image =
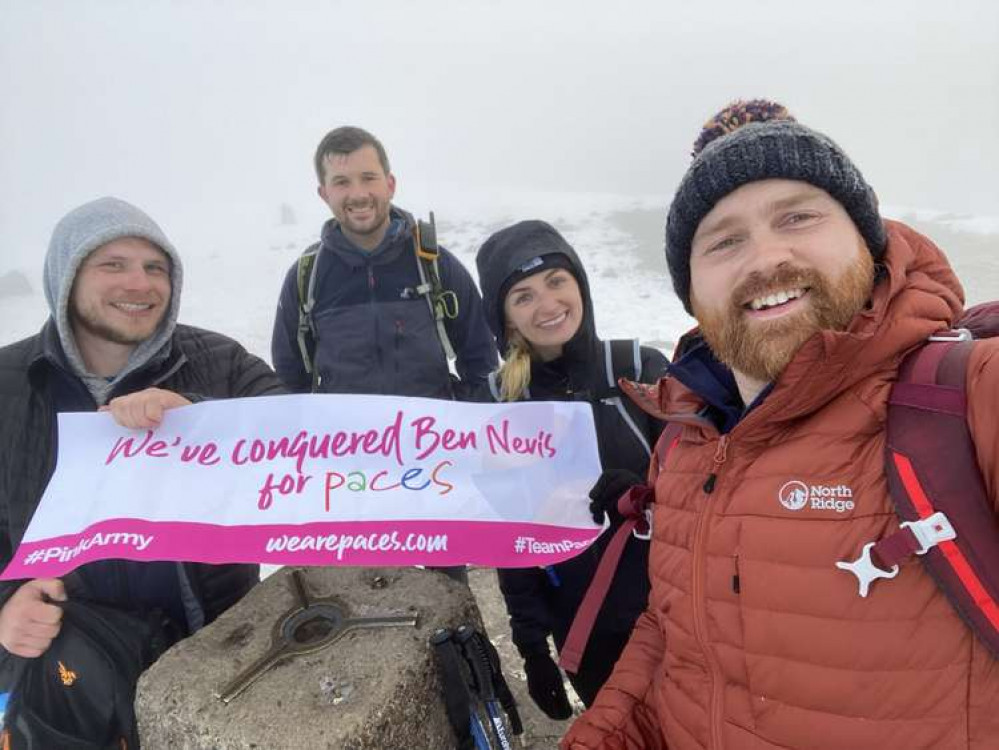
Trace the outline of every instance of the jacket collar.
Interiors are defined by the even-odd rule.
[[[394,261],[406,248],[411,247],[412,231],[415,221],[411,215],[393,205],[390,209],[390,223],[385,235],[379,245],[372,251],[364,250],[353,243],[345,236],[337,219],[330,219],[324,224],[321,235],[322,247],[331,251],[351,267],[360,267],[371,264],[380,265]]]
[[[33,387],[39,387],[46,373],[54,368],[63,372],[68,377],[79,379],[70,366],[62,346],[54,320],[50,317],[34,340],[26,358],[28,378]],[[148,378],[150,373],[156,371],[157,375],[149,381],[149,386],[154,385],[174,372],[188,360],[176,344],[176,327],[171,337],[159,351],[145,363],[127,374],[122,380],[115,383],[115,391],[120,384],[141,376]]]
[[[54,320],[50,317],[46,322],[39,334],[33,340],[27,359],[27,368],[29,379],[34,383],[46,366],[54,367],[70,373],[71,369],[66,358]]]
[[[734,375],[730,369],[717,360],[704,340],[696,333],[689,340],[680,359],[666,368],[668,373],[703,401],[699,414],[710,420],[721,434],[727,433],[752,409],[759,405],[770,393],[772,385],[766,387],[752,404],[747,407],[743,402]]]

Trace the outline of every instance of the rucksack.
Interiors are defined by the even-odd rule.
[[[434,213],[430,212],[428,221],[413,221],[413,245],[420,281],[415,291],[427,301],[430,313],[435,322],[437,333],[444,355],[448,362],[457,358],[446,329],[445,321],[457,319],[458,313],[458,298],[454,292],[443,288],[439,267],[440,250],[437,241]],[[316,300],[317,260],[321,244],[317,242],[307,248],[299,258],[297,266],[297,281],[299,316],[297,335],[299,349],[305,370],[312,378],[312,392],[316,391],[319,384],[319,374],[315,366],[318,335],[312,315]]]
[[[2,750],[58,749],[63,750],[136,750],[139,744],[134,708],[135,689],[139,677],[179,636],[158,610],[142,617],[110,607],[78,599],[56,602],[63,610],[62,628],[47,651],[39,658],[23,660],[4,717]]]
[[[891,496],[902,528],[876,542],[866,543],[858,560],[836,564],[858,576],[861,596],[866,596],[871,583],[878,578],[892,578],[899,572],[898,563],[915,553],[962,618],[994,656],[999,659],[999,522],[992,499],[988,495],[967,421],[967,363],[975,340],[999,336],[999,302],[991,302],[969,309],[952,331],[940,332],[905,358],[889,399],[886,448],[886,475]]]

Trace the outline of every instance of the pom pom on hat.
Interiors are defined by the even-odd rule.
[[[706,122],[694,144],[691,156],[696,157],[707,144],[720,137],[726,135],[751,122],[762,122],[776,120],[796,121],[787,108],[780,104],[766,99],[753,99],[748,101],[736,100],[716,114]]]

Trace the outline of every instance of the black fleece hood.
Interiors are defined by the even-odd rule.
[[[535,259],[554,254],[564,256],[580,288],[584,309],[584,317],[578,332],[566,346],[567,350],[575,350],[581,346],[587,350],[596,337],[592,305],[587,276],[580,260],[575,251],[553,226],[540,220],[526,220],[500,230],[489,237],[476,254],[476,263],[487,322],[495,337],[501,356],[506,352],[507,344],[503,295],[508,287],[506,281]],[[542,262],[537,262],[538,271],[546,269]],[[521,277],[532,275],[529,268]]]

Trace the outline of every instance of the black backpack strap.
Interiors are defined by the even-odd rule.
[[[637,423],[635,416],[629,409],[618,385],[620,378],[638,382],[642,374],[641,349],[637,339],[603,341],[603,372],[605,380],[600,399],[603,403],[614,407],[623,421],[634,434],[643,447],[647,455],[651,457],[652,449],[648,439]]]
[[[473,699],[470,689],[470,681],[464,661],[457,645],[452,639],[452,631],[442,628],[432,634],[430,642],[433,647],[442,683],[446,713],[457,741],[457,750],[475,750],[476,744],[472,734],[471,721],[470,717],[473,710]]]
[[[496,675],[499,668],[499,658],[485,636],[466,623],[458,627],[452,636],[461,653],[472,677],[472,690],[476,699],[485,710],[485,724],[488,728],[485,733],[495,739],[497,749],[502,750],[512,750],[511,735],[522,734],[523,726],[512,695],[507,688],[507,694],[503,696],[503,687],[507,687],[505,681],[497,680]],[[510,723],[509,730],[503,714],[505,714]],[[512,713],[507,710],[507,706],[512,707]]]
[[[494,692],[509,720],[512,734],[516,736],[521,735],[524,730],[523,723],[515,699],[503,674],[499,653],[495,647],[484,634],[476,631],[475,635],[477,647],[484,656],[489,666],[494,688]]]
[[[640,345],[637,339],[619,339],[603,341],[604,355],[604,375],[606,379],[606,386],[610,395],[620,395],[618,380],[622,378],[633,381],[641,380],[642,369]]]
[[[318,337],[312,314],[315,303],[315,293],[317,260],[321,244],[317,242],[307,248],[299,258],[297,266],[297,284],[299,319],[297,333],[297,339],[300,353],[306,373],[312,375],[312,391],[316,392],[319,378],[315,365],[315,359],[318,342]]]

